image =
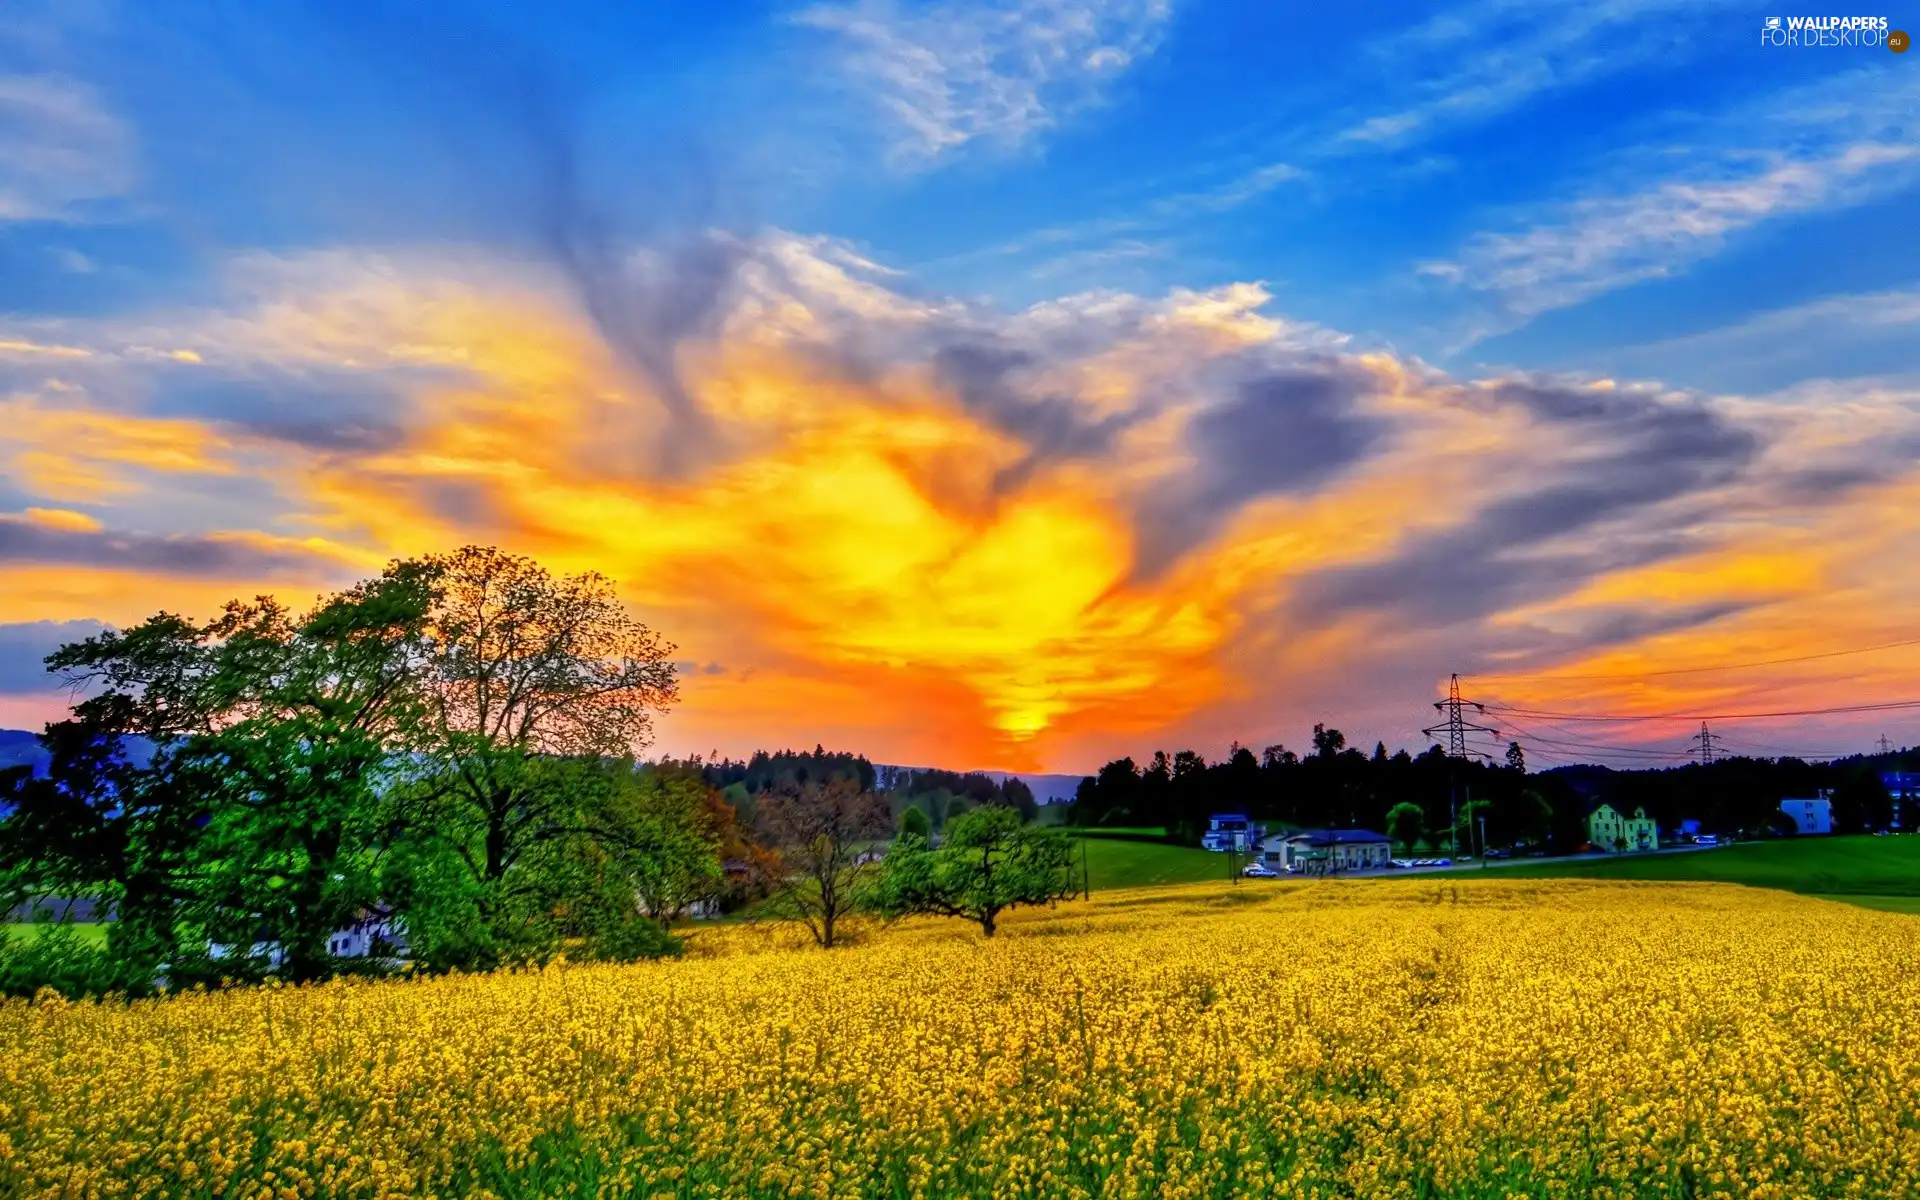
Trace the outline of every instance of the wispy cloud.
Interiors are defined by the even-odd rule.
[[[1609,365],[1638,374],[1673,377],[1683,371],[1696,375],[1704,371],[1738,380],[1815,377],[1826,373],[1837,356],[1844,358],[1850,375],[1913,373],[1917,365],[1911,347],[1916,332],[1920,332],[1920,289],[1891,290],[1826,296],[1800,304],[1769,310],[1714,328],[1618,349],[1607,354]]]
[[[1012,258],[1062,247],[1121,240],[1055,256],[1034,270],[1039,277],[1060,273],[1057,266],[1144,258],[1164,253],[1164,247],[1153,246],[1132,235],[1182,229],[1195,222],[1223,215],[1255,202],[1286,185],[1308,180],[1308,173],[1288,162],[1272,162],[1234,175],[1209,186],[1175,192],[1149,199],[1130,209],[1065,225],[1047,226],[1008,241],[941,260],[945,264],[989,258]]]
[[[1866,202],[1911,186],[1920,176],[1920,146],[1911,135],[1920,125],[1920,87],[1910,82],[1891,87],[1854,73],[1820,87],[1771,97],[1764,106],[1746,106],[1720,115],[1696,131],[1693,145],[1665,147],[1658,161],[1643,152],[1608,164],[1585,196],[1520,215],[1520,229],[1477,232],[1452,258],[1420,264],[1420,273],[1479,293],[1495,310],[1479,336],[1523,324],[1534,316],[1645,280],[1671,275],[1721,250],[1730,236],[1790,216]],[[1667,171],[1634,190],[1618,190],[1615,178],[1644,178],[1657,168]],[[1834,140],[1834,130],[1844,130],[1846,140]]]
[[[1333,150],[1398,149],[1468,123],[1493,118],[1545,93],[1575,87],[1658,60],[1669,62],[1698,46],[1698,29],[1724,19],[1725,2],[1701,4],[1696,0],[1597,0],[1561,3],[1521,0],[1482,0],[1452,9],[1373,43],[1366,58],[1386,77],[1375,111],[1355,119],[1331,138]]]
[[[1477,233],[1455,261],[1426,264],[1422,271],[1494,295],[1510,315],[1525,318],[1643,280],[1668,275],[1719,250],[1727,236],[1769,220],[1815,209],[1858,202],[1905,178],[1920,159],[1920,146],[1868,142],[1852,144],[1817,159],[1770,154],[1735,166],[1736,177],[1713,180],[1668,181],[1640,193],[1583,199],[1557,210],[1542,224],[1514,233]]]
[[[107,111],[97,94],[82,82],[60,75],[14,75],[0,75],[0,220],[61,220],[72,217],[83,203],[122,195],[134,181],[133,137],[124,123]]]
[[[899,4],[889,0],[860,0],[855,4],[815,6],[799,14],[800,23],[832,34],[840,46],[839,66],[851,84],[869,93],[886,123],[890,162],[899,169],[922,169],[975,143],[1005,151],[1027,144],[1076,111],[1103,101],[1111,82],[1157,45],[1170,12],[1169,0],[954,0],[922,5]]]

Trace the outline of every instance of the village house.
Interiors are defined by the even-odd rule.
[[[1797,833],[1803,835],[1831,834],[1832,830],[1831,817],[1831,804],[1828,791],[1822,790],[1816,799],[1782,799],[1779,806],[1781,811],[1794,821]]]
[[[1334,829],[1330,830],[1309,830],[1269,836],[1260,843],[1261,862],[1272,868],[1289,872],[1328,873],[1339,871],[1376,869],[1388,866],[1391,860],[1391,843],[1387,836],[1365,829]]]
[[[1204,849],[1217,852],[1232,850],[1238,852],[1249,852],[1258,841],[1263,831],[1262,827],[1255,825],[1245,813],[1220,813],[1209,816],[1209,828],[1202,836],[1201,845]]]
[[[1643,807],[1635,809],[1631,817],[1624,816],[1610,804],[1601,803],[1592,810],[1587,819],[1588,840],[1595,849],[1609,852],[1651,850],[1658,848],[1658,827],[1655,821],[1647,816]]]

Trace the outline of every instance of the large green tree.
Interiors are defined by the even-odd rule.
[[[417,749],[419,769],[412,792],[422,800],[425,821],[469,872],[484,921],[504,929],[520,919],[516,893],[526,892],[532,881],[516,868],[542,844],[576,838],[585,830],[575,790],[550,767],[554,758],[624,758],[650,744],[653,718],[677,699],[671,644],[626,612],[610,580],[593,572],[557,577],[532,559],[474,546],[394,568],[422,570],[431,589],[424,682],[425,716]]]
[[[1423,809],[1417,804],[1409,802],[1396,803],[1387,813],[1385,821],[1387,835],[1407,852],[1412,853],[1425,831],[1425,817]]]
[[[999,914],[1014,907],[1052,903],[1078,894],[1070,840],[1061,832],[1024,826],[1017,811],[1000,805],[989,805],[971,811],[950,822],[941,846],[933,847],[914,835],[902,835],[887,853],[882,870],[867,902],[888,916],[927,914],[960,917],[977,922],[987,937],[995,935]]]

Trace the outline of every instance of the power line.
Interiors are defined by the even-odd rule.
[[[1820,660],[1920,645],[1920,637],[1871,646],[1764,660],[1686,668],[1676,668],[1625,674],[1563,674],[1543,673],[1531,675],[1511,675],[1495,673],[1481,678],[1516,681],[1535,680],[1625,680],[1737,670]]]
[[[1884,733],[1878,739],[1877,744],[1880,754],[1885,755],[1891,752],[1892,747],[1890,741]]]
[[[1797,710],[1708,714],[1681,712],[1636,715],[1624,714],[1586,714],[1504,707],[1496,704],[1481,706],[1483,710],[1504,716],[1517,715],[1563,720],[1597,722],[1638,722],[1684,720],[1723,721],[1843,714],[1847,713],[1901,711],[1920,707],[1920,700],[1897,701]]]
[[[1691,756],[1686,752],[1651,746],[1627,746],[1599,743],[1586,739],[1582,735],[1547,722],[1541,723],[1563,735],[1558,737],[1541,733],[1517,720],[1507,720],[1525,740],[1562,749],[1585,753],[1599,752],[1606,754],[1669,761]]]

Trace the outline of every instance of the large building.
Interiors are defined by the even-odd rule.
[[[1824,790],[1817,799],[1787,798],[1780,802],[1780,810],[1794,821],[1797,833],[1804,835],[1828,834],[1832,833],[1831,812],[1831,802]]]
[[[1592,810],[1587,819],[1588,840],[1595,849],[1609,852],[1651,850],[1658,848],[1658,827],[1655,821],[1646,815],[1644,808],[1636,808],[1632,817],[1624,816],[1610,804],[1601,803]]]
[[[1357,829],[1330,830],[1308,830],[1271,836],[1260,842],[1261,861],[1268,866],[1290,872],[1325,873],[1383,868],[1390,864],[1392,843],[1386,836],[1369,830]]]
[[[1891,815],[1890,828],[1896,832],[1911,827],[1920,816],[1920,772],[1889,772],[1881,774],[1880,778],[1889,795],[1891,802]]]

